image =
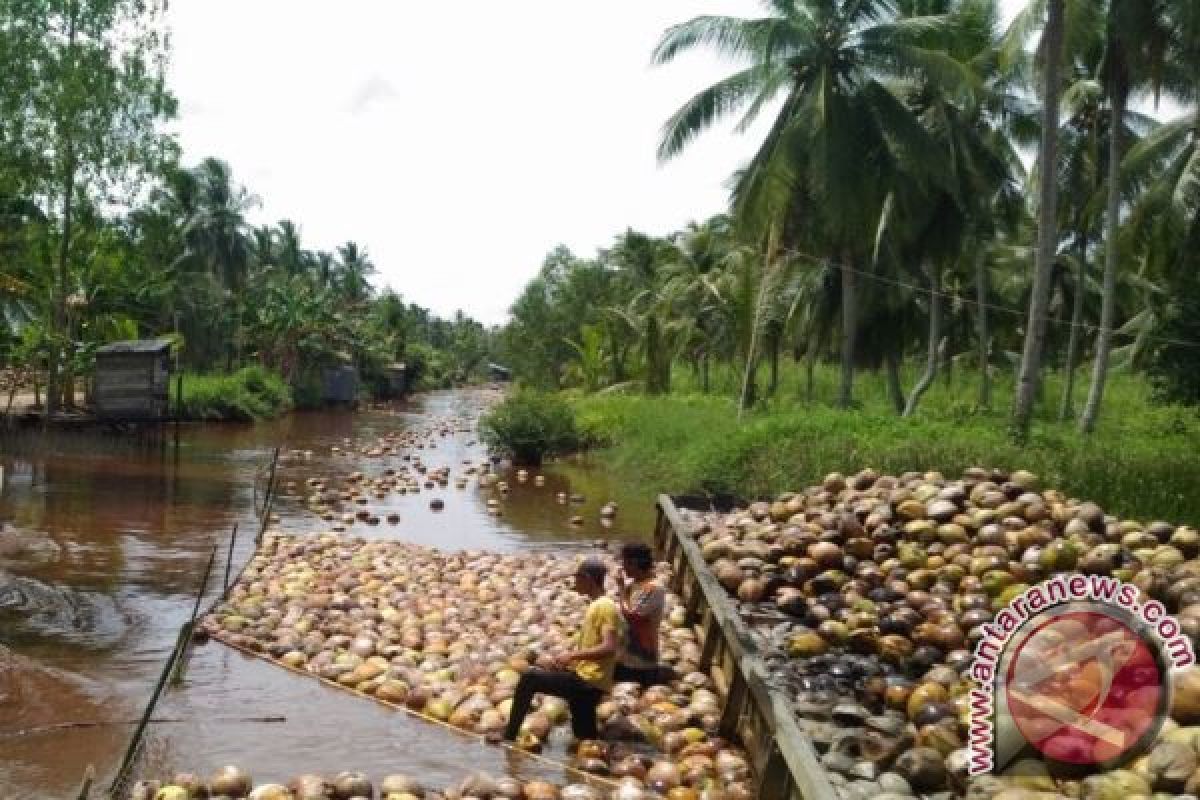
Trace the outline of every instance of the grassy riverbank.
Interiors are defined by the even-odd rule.
[[[593,395],[573,399],[580,426],[586,437],[602,447],[596,455],[628,480],[650,484],[670,492],[702,491],[760,497],[808,486],[831,471],[852,472],[868,465],[887,472],[933,469],[952,475],[971,465],[1033,470],[1048,484],[1100,503],[1113,514],[1194,524],[1200,521],[1200,418],[1195,409],[1154,406],[1144,382],[1118,375],[1111,384],[1100,429],[1091,437],[1080,436],[1072,423],[1058,423],[1048,411],[1037,423],[1028,446],[1013,445],[1005,431],[1012,386],[998,385],[992,411],[975,411],[976,376],[962,373],[949,384],[938,382],[915,417],[901,420],[890,407],[880,379],[864,375],[859,387],[864,407],[848,412],[830,407],[836,377],[832,370],[818,370],[816,401],[811,406],[798,399],[801,378],[786,376],[777,398],[739,423],[734,402],[728,395],[681,393],[660,397],[629,395]],[[1047,397],[1057,397],[1061,383],[1052,375],[1045,388]]]
[[[201,374],[188,373],[184,375],[182,413],[185,418],[199,420],[250,421],[276,417],[291,409],[293,403],[291,390],[278,374],[258,366],[250,366],[233,373]],[[178,408],[176,390],[172,384],[172,409]]]

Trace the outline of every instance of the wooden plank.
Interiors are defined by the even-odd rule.
[[[715,681],[725,662],[730,665],[729,685],[721,728],[736,731],[744,704],[750,703],[762,718],[769,735],[767,740],[778,755],[768,755],[766,765],[769,771],[760,774],[760,792],[769,791],[774,799],[791,795],[791,785],[802,800],[836,800],[836,795],[810,741],[799,727],[791,707],[785,699],[769,689],[766,670],[753,638],[733,607],[724,589],[715,579],[694,539],[685,533],[687,527],[669,496],[660,495],[658,499],[659,513],[669,527],[669,536],[676,540],[695,583],[695,589],[701,594],[714,623],[709,629],[709,636],[719,636],[721,644],[713,646],[722,655],[712,669]],[[780,762],[785,765],[789,776],[787,781],[781,781],[778,772]]]

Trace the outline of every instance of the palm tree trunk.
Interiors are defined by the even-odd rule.
[[[646,393],[651,394],[660,394],[664,391],[661,382],[661,369],[659,364],[661,347],[660,334],[657,319],[651,314],[647,319],[646,334]]]
[[[857,327],[857,298],[856,293],[857,277],[850,252],[843,253],[841,269],[842,328],[841,333],[841,381],[837,405],[842,408],[849,408],[853,403],[854,362]]]
[[[898,347],[889,347],[885,354],[885,366],[887,387],[890,399],[897,414],[903,413],[905,406],[905,400],[900,375],[901,352]]]
[[[903,410],[903,417],[909,417],[914,414],[924,393],[928,390],[937,376],[938,366],[938,353],[941,336],[940,270],[941,269],[931,264],[929,269],[930,281],[930,309],[927,360],[925,372],[914,387]]]
[[[819,341],[814,333],[812,339],[809,344],[806,355],[806,404],[813,405],[815,398],[815,367],[819,345]]]
[[[988,297],[988,274],[985,251],[981,247],[976,259],[977,344],[980,375],[979,407],[985,410],[991,407],[991,380],[989,368],[989,354],[990,346],[987,311]]]
[[[769,342],[770,372],[770,377],[767,395],[770,397],[774,396],[778,388],[779,378],[780,338],[778,335],[772,335]]]
[[[1103,296],[1100,325],[1097,340],[1091,386],[1079,427],[1081,432],[1090,433],[1094,431],[1102,402],[1107,375],[1115,313],[1116,275],[1119,262],[1118,234],[1120,201],[1121,129],[1127,96],[1124,85],[1119,80],[1112,91],[1112,99],[1106,216],[1105,221],[1105,261],[1103,283]]]
[[[1086,261],[1087,253],[1087,243],[1086,232],[1080,231],[1077,237],[1078,249],[1078,262],[1070,332],[1065,365],[1065,383],[1059,411],[1059,420],[1064,422],[1073,416],[1073,397],[1078,357],[1079,343],[1081,336],[1087,267]]]
[[[1028,436],[1040,378],[1052,268],[1057,246],[1057,183],[1055,179],[1057,162],[1060,94],[1060,73],[1064,34],[1064,0],[1049,0],[1047,21],[1042,42],[1045,63],[1042,102],[1043,121],[1039,163],[1040,185],[1038,240],[1033,287],[1012,419],[1014,434],[1022,440]]]
[[[53,332],[57,340],[51,346],[45,409],[46,419],[57,409],[60,402],[61,382],[66,343],[67,299],[69,284],[69,267],[70,243],[73,230],[74,192],[78,165],[74,145],[74,133],[66,120],[60,120],[57,134],[61,137],[64,157],[62,213],[63,222],[62,237],[58,250],[56,284],[53,303]],[[67,25],[67,48],[68,58],[74,61],[77,36],[76,5],[70,4]]]
[[[62,380],[64,376],[67,340],[67,303],[69,288],[69,274],[70,242],[73,232],[74,194],[76,168],[72,145],[68,136],[66,160],[66,167],[64,171],[62,211],[62,228],[56,263],[56,281],[54,295],[53,322],[54,342],[51,347],[45,409],[47,417],[58,410],[62,397]]]
[[[944,377],[944,383],[947,388],[951,388],[953,384],[953,354],[951,342],[951,334],[947,333],[939,344],[939,355],[942,361],[942,373]]]

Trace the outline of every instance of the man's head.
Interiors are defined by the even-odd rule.
[[[653,573],[654,559],[650,547],[642,543],[627,543],[622,546],[620,553],[620,558],[623,569],[627,574],[636,579],[645,577]]]
[[[583,560],[578,566],[574,577],[575,581],[575,591],[590,597],[596,597],[604,593],[604,583],[607,572],[607,565],[598,558],[590,557]]]

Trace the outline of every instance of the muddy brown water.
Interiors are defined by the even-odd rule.
[[[451,416],[474,417],[488,400],[487,392],[465,390],[422,395],[403,407],[354,413],[300,413],[256,426],[208,425],[183,430],[178,447],[149,447],[111,436],[55,435],[42,442],[0,443],[4,482],[0,497],[0,768],[0,799],[73,797],[88,764],[96,766],[97,786],[106,789],[182,624],[187,620],[214,544],[219,550],[205,609],[218,596],[232,525],[241,528],[231,565],[234,574],[251,554],[266,465],[276,444],[294,452],[280,463],[280,486],[294,481],[301,491],[279,494],[274,510],[285,533],[329,529],[303,506],[303,482],[308,477],[380,472],[398,461],[345,452],[346,443],[373,439],[390,431],[428,428],[432,420]],[[244,765],[258,782],[284,780],[305,772],[363,771],[376,778],[390,772],[405,772],[437,786],[451,783],[473,769],[561,780],[563,774],[228,649],[212,642],[193,648],[182,683],[169,689],[156,710],[139,772],[160,776],[180,768],[204,774],[225,764]],[[347,534],[401,539],[451,549],[585,549],[599,540],[648,539],[653,523],[652,492],[576,459],[544,466],[545,487],[508,478],[513,490],[502,500],[503,516],[486,513],[487,489],[432,489],[371,504],[376,513],[400,513],[400,525],[353,526]],[[424,463],[460,474],[464,460],[481,461],[486,455],[473,430],[437,438],[437,448],[418,451]],[[613,526],[602,525],[598,508],[613,499],[621,506]],[[582,504],[555,502],[558,491],[585,496]],[[443,512],[431,512],[428,501],[437,495],[446,501]],[[586,520],[582,527],[569,524],[576,513]]]

